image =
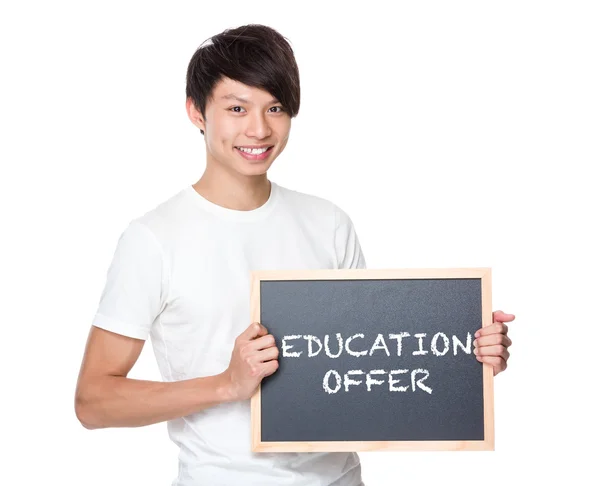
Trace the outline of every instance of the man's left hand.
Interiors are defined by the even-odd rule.
[[[479,361],[483,363],[487,363],[493,365],[493,372],[494,376],[503,371],[507,368],[507,362],[510,355],[508,348],[512,343],[511,339],[508,336],[508,327],[506,323],[514,320],[515,316],[511,314],[507,314],[501,311],[495,311],[493,314],[493,323],[478,330],[475,334],[474,348],[474,353]]]

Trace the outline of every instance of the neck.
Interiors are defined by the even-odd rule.
[[[269,198],[271,189],[271,184],[267,177],[266,173],[254,176],[246,176],[235,173],[231,173],[221,170],[213,170],[209,164],[201,178],[193,185],[194,189],[203,197],[213,203],[226,208],[236,210],[247,211],[257,209],[266,203]]]

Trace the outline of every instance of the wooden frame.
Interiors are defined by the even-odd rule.
[[[494,450],[493,369],[491,365],[483,363],[484,440],[442,441],[365,441],[265,442],[261,441],[261,390],[260,385],[251,399],[252,452],[336,452],[340,451],[411,450],[433,451],[450,450]],[[433,269],[356,269],[285,270],[256,271],[251,273],[251,292],[250,296],[251,322],[261,321],[260,302],[260,282],[272,280],[322,280],[345,279],[349,280],[368,279],[407,279],[476,278],[481,279],[482,289],[482,326],[492,325],[491,291],[491,268],[453,268]]]

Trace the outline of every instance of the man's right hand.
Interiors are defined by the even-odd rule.
[[[263,378],[272,374],[277,370],[279,365],[277,360],[279,352],[273,337],[261,323],[254,322],[236,339],[229,366],[223,374],[230,392],[232,401],[237,401],[249,399],[253,395]]]

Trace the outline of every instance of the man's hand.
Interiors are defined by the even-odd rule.
[[[263,378],[272,374],[277,370],[279,365],[277,360],[279,353],[274,337],[268,333],[267,329],[260,323],[254,322],[236,339],[229,367],[224,373],[225,379],[230,391],[230,397],[232,401],[246,400],[252,396]]]
[[[481,328],[475,333],[474,350],[476,357],[480,362],[493,365],[493,372],[494,376],[503,371],[507,368],[507,362],[510,355],[508,348],[512,343],[511,339],[507,335],[508,331],[508,327],[505,323],[515,320],[515,316],[511,314],[506,314],[500,310],[493,313],[493,321],[492,325]]]

